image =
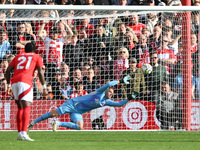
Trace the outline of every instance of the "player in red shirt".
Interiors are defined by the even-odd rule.
[[[7,69],[6,73],[6,77],[8,89],[11,87],[10,82],[12,83],[12,89],[15,100],[18,107],[17,120],[18,133],[18,137],[17,140],[34,141],[34,140],[29,137],[27,133],[27,127],[29,123],[30,115],[30,106],[33,101],[33,87],[32,89],[33,83],[33,76],[35,69],[36,71],[37,68],[40,81],[43,86],[43,96],[47,95],[47,90],[45,82],[44,75],[42,69],[43,64],[41,56],[35,54],[36,48],[35,43],[31,42],[32,43],[27,43],[25,46],[25,53],[21,54],[18,54],[12,61]],[[10,76],[11,72],[14,68],[14,74],[10,81]]]

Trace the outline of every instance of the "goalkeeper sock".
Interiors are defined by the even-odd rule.
[[[49,118],[51,118],[51,112],[47,112],[49,113],[46,113],[34,120],[34,124],[35,124],[41,121],[45,120]]]
[[[23,108],[18,108],[17,117],[17,124],[18,132],[21,132],[22,130],[22,120],[23,112]]]
[[[32,107],[28,106],[24,106],[26,107],[23,107],[23,114],[22,123],[23,121],[22,127],[22,131],[25,131],[26,133],[27,130],[30,118],[30,108]]]
[[[70,122],[59,122],[58,126],[59,125],[60,126],[67,127],[67,128],[79,130],[79,128],[78,124]]]

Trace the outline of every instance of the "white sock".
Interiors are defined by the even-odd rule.
[[[22,136],[23,135],[27,135],[27,132],[25,131],[21,131]]]

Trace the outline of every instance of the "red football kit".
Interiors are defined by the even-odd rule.
[[[34,53],[22,53],[24,54],[20,54],[15,57],[10,64],[10,66],[14,67],[14,73],[12,78],[11,79],[11,83],[13,84],[19,82],[23,82],[28,84],[32,86],[33,76],[34,72],[36,68],[37,67],[41,67],[43,66],[42,57]]]

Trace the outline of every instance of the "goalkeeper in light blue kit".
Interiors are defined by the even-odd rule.
[[[111,100],[112,96],[113,96],[114,90],[112,86],[116,85],[120,82],[118,81],[111,81],[90,94],[79,97],[76,97],[68,100],[63,103],[60,107],[53,111],[44,114],[32,122],[30,123],[28,128],[29,130],[37,123],[46,119],[54,117],[59,116],[62,114],[65,115],[63,114],[69,113],[72,122],[67,122],[53,121],[51,124],[53,128],[53,132],[57,130],[58,126],[66,127],[67,128],[79,130],[83,130],[83,121],[82,114],[91,110],[101,107],[105,106],[109,106],[120,107],[125,105],[128,101],[127,99],[123,100],[119,102],[115,102]]]

